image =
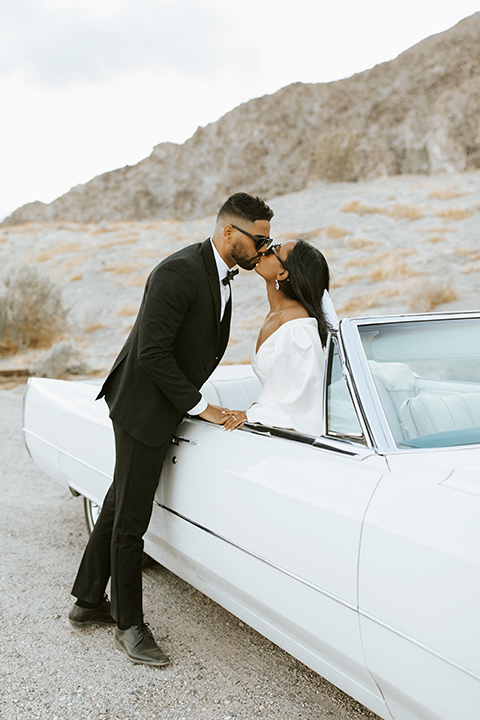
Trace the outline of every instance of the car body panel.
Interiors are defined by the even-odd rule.
[[[177,428],[161,474],[144,548],[147,553],[387,720],[476,720],[480,703],[480,614],[480,534],[478,530],[480,506],[480,444],[442,447],[400,447],[405,431],[398,408],[409,400],[406,388],[429,394],[470,393],[471,385],[410,377],[401,363],[387,363],[381,368],[367,356],[360,336],[363,325],[395,332],[395,323],[427,322],[429,316],[343,320],[339,331],[329,343],[325,385],[326,421],[324,436],[315,439],[292,432],[249,425],[230,434],[198,418],[185,418]],[[96,401],[98,382],[69,382],[32,378],[26,394],[24,427],[26,444],[38,466],[60,482],[100,504],[112,479],[114,461],[114,437],[105,401]],[[203,391],[209,401],[245,410],[259,388],[249,368],[220,365]]]

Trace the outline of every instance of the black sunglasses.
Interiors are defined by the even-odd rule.
[[[272,254],[276,255],[275,256],[281,264],[284,269],[288,271],[288,269],[286,265],[279,255],[275,248],[277,248],[281,247],[281,244],[272,244],[263,255],[267,256]]]
[[[273,243],[273,239],[271,238],[260,235],[259,236],[255,236],[244,230],[232,224],[232,227],[238,231],[249,237],[254,241],[256,249],[258,250],[262,249],[265,245],[268,247]]]

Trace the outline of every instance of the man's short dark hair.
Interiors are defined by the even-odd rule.
[[[217,216],[217,220],[224,218],[233,218],[253,223],[257,220],[265,220],[270,221],[274,214],[270,207],[262,200],[258,197],[253,197],[247,193],[239,192],[229,197],[220,209]]]

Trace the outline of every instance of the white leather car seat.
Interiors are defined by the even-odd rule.
[[[400,415],[411,438],[443,432],[480,426],[480,392],[470,392],[436,395],[428,393],[421,393],[417,396],[406,400],[400,408]]]
[[[217,368],[209,379],[201,389],[202,396],[210,403],[236,410],[247,410],[259,397],[261,390],[261,384],[253,372],[250,365],[224,365]]]

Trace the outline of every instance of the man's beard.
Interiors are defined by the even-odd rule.
[[[252,257],[246,255],[243,247],[239,242],[232,247],[231,254],[232,257],[240,268],[247,270],[253,270],[256,266],[260,258],[260,254],[257,254]]]

